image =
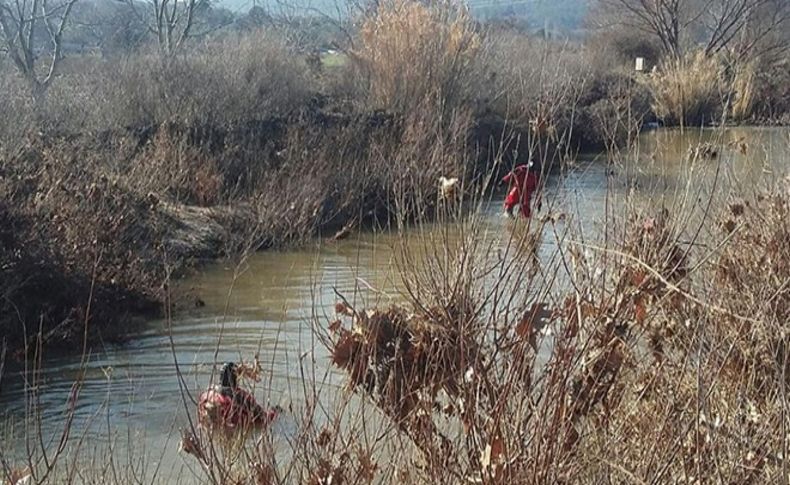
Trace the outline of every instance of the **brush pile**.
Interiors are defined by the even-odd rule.
[[[466,339],[462,333],[465,312],[457,308],[445,309],[435,308],[413,314],[402,307],[394,306],[384,310],[356,311],[344,303],[337,303],[337,312],[351,319],[350,328],[345,328],[340,320],[333,322],[330,328],[335,336],[332,358],[333,364],[349,373],[351,389],[360,388],[374,399],[387,414],[401,422],[407,421],[421,410],[429,413],[437,403],[437,396],[441,390],[452,399],[459,398],[459,391],[466,373],[472,371],[480,350],[474,345],[459,345]]]

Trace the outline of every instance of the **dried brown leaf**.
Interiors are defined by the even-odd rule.
[[[347,303],[343,302],[337,302],[335,305],[335,312],[340,315],[352,316],[354,315],[354,311],[353,310]]]
[[[319,447],[326,447],[330,442],[332,438],[332,433],[328,428],[324,427],[320,432],[317,438],[316,443]]]
[[[647,308],[644,299],[643,295],[637,295],[634,300],[634,309],[635,319],[638,324],[642,325],[647,317]]]
[[[645,281],[647,274],[645,270],[640,268],[630,272],[631,276],[631,284],[636,287],[640,287]]]
[[[505,456],[505,446],[504,441],[499,433],[495,435],[495,436],[491,443],[491,461],[495,466],[500,465],[504,462]]]
[[[249,464],[255,485],[271,485],[276,483],[276,474],[271,465],[264,463],[256,462],[252,462]]]
[[[236,375],[241,378],[251,380],[255,382],[259,382],[261,378],[262,368],[259,360],[259,356],[256,354],[254,358],[252,363],[240,362],[236,367]]]
[[[348,368],[350,363],[357,351],[360,344],[352,333],[347,331],[341,333],[341,335],[332,352],[332,363],[337,366],[343,368]]]
[[[648,218],[643,221],[642,227],[644,231],[649,232],[653,231],[656,227],[656,219],[651,217],[652,218]]]
[[[369,454],[366,453],[359,456],[359,465],[360,463],[359,473],[360,477],[368,482],[372,482],[374,479],[378,468],[376,463],[372,460]]]
[[[548,309],[548,304],[544,303],[534,303],[524,315],[521,320],[516,326],[515,331],[518,336],[529,340],[531,346],[536,350],[537,344],[537,334],[550,322],[553,315],[552,311]]]

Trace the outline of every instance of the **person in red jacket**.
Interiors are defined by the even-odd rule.
[[[236,373],[238,367],[232,362],[227,362],[223,365],[220,375],[220,384],[212,387],[200,394],[198,405],[198,421],[203,427],[210,428],[218,427],[227,431],[244,430],[252,427],[261,428],[268,426],[278,415],[282,413],[282,409],[278,406],[267,409],[260,405],[250,393],[238,386]]]
[[[504,202],[504,207],[507,215],[512,217],[513,208],[518,204],[523,217],[528,218],[531,216],[531,198],[538,188],[539,182],[539,176],[535,171],[531,170],[529,165],[518,165],[502,179],[502,184],[509,184],[510,190]],[[540,201],[537,208],[540,209]]]

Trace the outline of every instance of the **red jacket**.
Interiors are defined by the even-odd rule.
[[[199,398],[198,409],[198,421],[205,426],[221,425],[227,428],[234,428],[240,426],[265,426],[275,419],[278,413],[276,408],[266,410],[258,404],[252,395],[242,389],[228,390],[220,387],[216,387],[201,394]]]
[[[520,211],[524,217],[529,217],[531,213],[530,200],[532,196],[538,188],[539,178],[535,172],[529,170],[528,165],[521,165],[516,167],[501,180],[509,184],[511,188],[505,200],[504,206],[506,210],[510,211],[516,204],[520,204]]]

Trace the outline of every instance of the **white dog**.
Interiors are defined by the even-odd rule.
[[[448,178],[442,175],[439,179],[439,194],[442,199],[448,200],[453,198],[457,195],[459,180],[457,177]]]

